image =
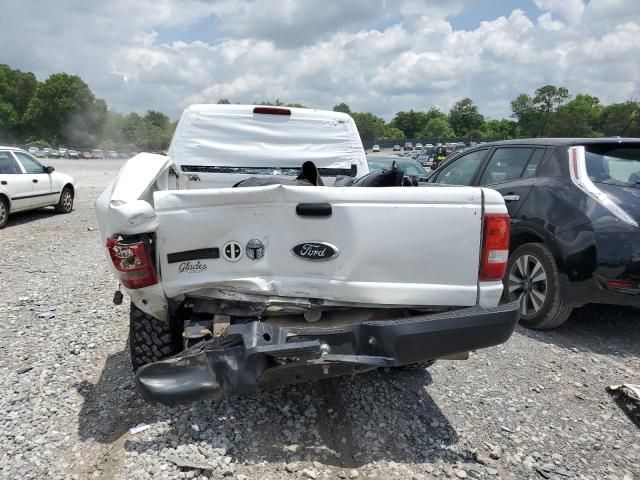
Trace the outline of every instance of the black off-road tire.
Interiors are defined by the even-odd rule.
[[[8,201],[2,196],[0,196],[0,229],[4,228],[7,225],[9,217],[10,209]]]
[[[424,360],[419,362],[398,367],[401,370],[422,370],[428,368],[432,366],[436,363],[437,360],[433,359],[431,360]]]
[[[130,309],[130,337],[129,337],[131,360],[134,372],[144,365],[155,362],[173,355],[180,351],[178,335],[171,321],[161,321],[142,311],[132,301]]]
[[[509,291],[509,278],[517,261],[525,255],[532,257],[541,264],[546,275],[546,297],[539,311],[534,314],[521,317],[519,323],[529,328],[536,329],[551,329],[559,327],[567,320],[571,313],[573,308],[566,305],[561,297],[560,284],[560,273],[552,252],[543,243],[528,243],[519,247],[510,255],[504,280],[503,302],[508,302],[514,300]]]
[[[55,211],[58,213],[66,214],[71,212],[73,209],[74,194],[72,189],[69,187],[64,187],[61,194],[58,204],[55,207]]]

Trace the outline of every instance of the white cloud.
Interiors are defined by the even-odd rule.
[[[552,13],[556,13],[559,15],[571,24],[575,24],[579,23],[585,10],[585,6],[582,0],[533,0],[537,7],[542,10]]]
[[[566,25],[562,22],[558,20],[553,19],[550,12],[547,12],[539,16],[537,21],[542,29],[551,31],[555,31],[563,29]]]
[[[19,38],[25,41],[0,43],[0,59],[13,67],[34,71],[41,78],[58,70],[78,74],[89,83],[94,92],[118,111],[157,109],[176,117],[187,104],[227,98],[237,103],[279,99],[327,109],[344,100],[355,110],[370,111],[388,117],[400,109],[439,107],[446,109],[462,97],[470,96],[486,115],[494,118],[510,115],[509,102],[518,94],[548,83],[567,86],[572,93],[586,92],[599,96],[605,103],[639,96],[640,16],[634,0],[602,0],[585,5],[579,1],[535,0],[543,14],[533,20],[520,10],[479,24],[476,28],[453,29],[448,17],[479,1],[475,0],[440,2],[433,0],[357,0],[346,2],[335,0],[256,0],[179,1],[161,0],[115,1],[101,6],[78,0],[67,0],[62,8],[59,4],[8,0],[2,11],[13,21],[4,25],[4,38]],[[167,41],[167,32],[206,28],[200,41]]]

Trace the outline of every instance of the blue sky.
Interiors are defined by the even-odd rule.
[[[571,94],[590,93],[606,104],[640,97],[640,2],[636,0],[235,0],[120,0],[112,2],[3,0],[3,18],[13,19],[3,25],[3,38],[29,39],[21,42],[0,42],[0,62],[35,73],[42,81],[52,73],[63,71],[81,76],[99,98],[104,98],[112,109],[119,112],[161,110],[176,118],[188,104],[214,102],[223,97],[240,104],[279,99],[324,109],[345,101],[356,111],[370,111],[389,120],[398,110],[439,108],[446,112],[459,99],[470,96],[487,118],[510,117],[510,101],[521,93],[531,93],[544,84],[567,86]]]

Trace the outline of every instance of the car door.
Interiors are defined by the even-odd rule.
[[[23,172],[19,164],[9,151],[0,151],[0,191],[8,196],[11,200],[11,206],[10,210],[13,212],[30,208],[30,199],[32,188],[32,182]]]
[[[501,193],[504,199],[511,218],[516,218],[520,210],[535,183],[537,167],[540,163],[546,151],[545,147],[525,146],[505,146],[495,148],[479,175],[477,185],[494,189]]]
[[[53,192],[50,174],[47,173],[46,167],[29,155],[23,152],[14,152],[14,154],[22,165],[26,175],[32,181],[32,188],[30,202],[31,207],[36,207],[50,205],[57,202],[57,198],[61,192]]]
[[[473,185],[477,172],[489,150],[488,148],[483,148],[466,153],[443,164],[429,180],[430,183],[453,185]]]

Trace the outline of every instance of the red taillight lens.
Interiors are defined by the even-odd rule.
[[[485,214],[484,219],[482,254],[478,280],[483,281],[489,281],[502,280],[505,273],[508,260],[510,232],[510,217],[506,214]]]
[[[291,110],[287,108],[269,107],[256,107],[252,110],[254,114],[263,114],[278,115],[282,115],[291,116]]]
[[[636,289],[640,288],[640,283],[636,282],[626,281],[609,281],[606,283],[608,287],[612,288],[627,289]]]
[[[119,240],[120,236],[114,235],[107,239],[107,247],[112,261],[118,273],[119,278],[124,287],[131,289],[136,289],[146,287],[157,283],[157,275],[150,256],[148,247],[146,243],[141,241],[135,242],[128,242],[123,240]]]

